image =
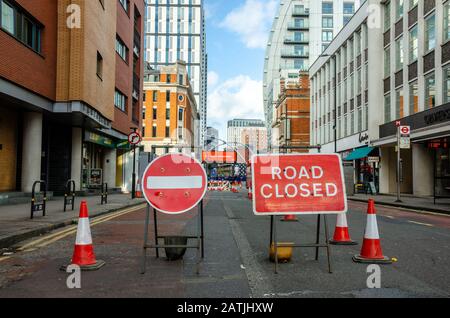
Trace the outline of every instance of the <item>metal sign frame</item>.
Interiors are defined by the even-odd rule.
[[[68,180],[66,184],[66,190],[64,196],[64,212],[66,212],[66,209],[68,205],[70,205],[73,212],[74,208],[75,202],[76,193],[75,195],[76,185],[74,180]]]
[[[189,239],[195,239],[195,244],[177,245],[173,245],[159,244],[159,240],[165,238],[166,236],[159,235],[158,228],[158,219],[157,217],[158,211],[147,203],[146,215],[145,220],[144,238],[142,262],[141,270],[141,274],[145,274],[147,265],[147,249],[155,249],[156,253],[156,258],[159,258],[159,249],[164,248],[178,248],[197,249],[197,258],[196,273],[200,274],[200,264],[204,257],[204,213],[203,198],[197,205],[199,211],[198,212],[197,235],[184,236]],[[193,149],[193,147],[181,146],[163,146],[153,145],[149,158],[155,159],[157,149],[164,149],[166,154],[169,153],[169,149]],[[148,230],[150,223],[150,209],[154,210],[153,211],[154,239],[154,244],[149,244],[148,239]]]
[[[46,211],[47,191],[47,186],[46,182],[41,180],[42,181],[35,181],[32,187],[31,212],[30,216],[30,220],[34,218],[34,213],[42,211],[44,218],[46,215]],[[36,203],[36,193],[35,189],[38,184],[44,187],[42,203]]]
[[[278,243],[277,228],[277,224],[279,219],[279,215],[270,215],[270,235],[269,250],[274,246],[275,260],[274,270],[275,274],[278,274],[278,248],[281,247],[304,248],[303,247],[316,249],[315,258],[317,262],[319,259],[319,248],[326,248],[327,252],[327,256],[328,270],[331,275],[332,271],[331,258],[328,228],[327,218],[327,214],[322,214],[318,214],[317,220],[316,233],[316,239],[315,243],[307,244],[288,244]],[[278,148],[284,151],[282,152],[287,154],[287,150],[304,150],[317,149],[320,154],[321,150],[321,146],[286,146],[282,147]],[[321,216],[323,215],[324,222],[325,242],[320,244],[320,238]],[[253,200],[255,200],[255,196],[253,195]]]

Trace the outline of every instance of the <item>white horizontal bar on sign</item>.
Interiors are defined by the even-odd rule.
[[[158,189],[162,190],[167,189],[198,189],[202,188],[203,179],[202,176],[170,176],[168,177],[148,177],[146,185],[148,189]]]

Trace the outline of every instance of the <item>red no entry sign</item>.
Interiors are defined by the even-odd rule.
[[[206,192],[207,186],[207,178],[206,173],[201,164],[193,158],[183,154],[168,154],[154,160],[146,169],[143,175],[142,182],[144,196],[149,204],[158,211],[169,214],[180,214],[188,211],[195,207],[203,198]]]
[[[256,215],[314,214],[343,213],[347,211],[347,203],[342,168],[341,158],[335,154],[275,154],[271,155],[257,155],[252,158],[253,210]]]

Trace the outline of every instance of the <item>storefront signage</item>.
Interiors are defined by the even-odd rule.
[[[116,148],[116,147],[112,139],[108,138],[109,137],[102,136],[96,133],[88,131],[86,131],[85,134],[85,141],[101,145],[102,146],[110,148]]]
[[[368,133],[360,133],[359,137],[359,141],[360,143],[367,142],[369,140],[369,136]]]
[[[91,169],[89,173],[89,185],[92,186],[101,186],[102,184],[102,169]]]
[[[436,125],[447,122],[450,122],[450,103],[449,103],[430,109],[420,112],[404,118],[401,120],[401,124],[404,125],[410,126],[412,131],[423,128],[426,128],[433,125]],[[395,122],[391,122],[380,126],[379,128],[380,138],[395,136],[397,132],[398,127],[396,127]]]
[[[368,163],[379,163],[380,161],[380,157],[376,156],[369,156],[367,160]]]

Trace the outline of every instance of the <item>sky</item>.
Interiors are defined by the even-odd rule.
[[[206,28],[208,63],[208,125],[219,130],[219,138],[226,139],[226,126],[228,120],[236,118],[247,118],[264,119],[262,86],[263,70],[265,50],[271,26],[278,7],[279,0],[204,0],[206,19]]]

